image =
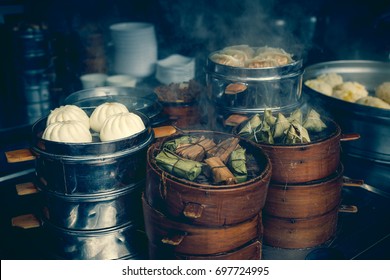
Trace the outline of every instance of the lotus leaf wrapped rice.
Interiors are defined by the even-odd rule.
[[[163,149],[160,153],[157,154],[155,158],[156,160],[156,164],[162,169],[180,178],[183,178],[191,181],[195,180],[202,171],[203,164],[199,162],[187,159],[183,159],[167,149]]]
[[[246,154],[245,156],[246,151],[244,148],[240,147],[238,148],[232,152],[229,158],[228,165],[234,176],[235,176],[238,183],[245,182],[247,179],[247,175],[248,173],[246,163]]]

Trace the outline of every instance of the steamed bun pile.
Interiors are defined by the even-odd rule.
[[[378,86],[375,92],[375,96],[370,96],[369,93],[364,85],[358,82],[354,81],[344,81],[342,76],[336,73],[327,73],[320,75],[314,79],[306,80],[305,85],[325,95],[334,97],[345,101],[378,108],[385,109],[390,109],[390,82],[385,82]]]
[[[85,111],[75,105],[69,105],[61,106],[51,111],[47,119],[46,127],[43,133],[42,138],[50,141],[72,143],[88,143],[93,141],[92,133],[98,133],[101,142],[112,141],[131,136],[140,132],[145,129],[144,123],[140,116],[134,113],[129,112],[128,108],[124,105],[118,102],[106,102],[96,107],[89,118]]]

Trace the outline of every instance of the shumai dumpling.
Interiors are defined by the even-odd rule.
[[[56,108],[50,112],[49,117],[48,115],[46,126],[56,122],[70,121],[71,120],[79,121],[84,124],[87,129],[90,129],[89,118],[85,111],[83,110],[79,107],[75,105],[65,105],[57,108]]]
[[[245,62],[232,56],[227,54],[215,53],[209,58],[213,61],[217,63],[229,66],[236,67],[243,67]]]
[[[370,96],[365,96],[367,97],[363,97],[357,100],[356,103],[358,104],[375,107],[383,109],[390,109],[390,104],[389,104],[381,99],[376,97]]]
[[[314,90],[326,95],[331,96],[333,91],[333,90],[332,86],[325,82],[325,81],[317,79],[312,79],[305,81],[305,85]]]
[[[100,141],[111,141],[123,138],[129,137],[142,131],[146,128],[140,116],[136,114],[131,112],[125,113],[119,113],[111,116],[106,119],[100,131]]]
[[[377,97],[388,103],[390,103],[390,82],[385,82],[381,84],[376,88],[375,94],[376,96]]]
[[[368,96],[368,92],[365,87],[365,86],[357,82],[349,81],[351,82],[345,82],[334,87],[332,96],[341,99],[345,101],[354,102],[360,98],[367,96]]]
[[[317,80],[319,80],[323,81],[328,84],[333,88],[335,86],[343,83],[343,77],[340,75],[336,73],[330,72],[332,73],[326,73],[322,74],[317,77]]]
[[[85,143],[92,142],[92,136],[88,128],[80,121],[72,120],[67,120],[69,121],[56,122],[49,124],[44,131],[42,138],[48,140],[57,142],[74,143]]]
[[[107,102],[102,104],[95,108],[90,117],[90,128],[96,132],[100,132],[101,129],[104,122],[109,116],[121,113],[129,112],[127,107],[121,103],[117,102]]]

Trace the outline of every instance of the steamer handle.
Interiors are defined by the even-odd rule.
[[[173,126],[159,126],[161,127],[157,127],[153,128],[155,138],[160,138],[170,136],[176,133],[177,129]]]
[[[183,215],[188,218],[196,219],[201,217],[204,209],[204,206],[200,204],[190,202],[186,204],[183,211]]]
[[[15,163],[28,161],[36,159],[34,158],[36,157],[32,154],[31,150],[26,148],[27,149],[22,149],[10,151],[5,152],[5,155],[8,163]]]
[[[357,206],[353,205],[340,205],[338,212],[349,213],[357,213],[358,211],[358,210]]]
[[[165,237],[161,239],[161,241],[162,243],[170,245],[175,246],[179,245],[183,240],[185,236],[186,235],[175,235],[173,236]]]
[[[18,227],[24,229],[28,229],[37,228],[41,227],[41,223],[40,221],[35,215],[31,214],[24,214],[26,215],[22,215],[15,217],[14,216],[11,220],[11,225],[14,227]]]
[[[364,185],[364,181],[362,180],[356,179],[352,179],[345,177],[343,177],[343,186],[356,187],[362,187],[360,186]]]
[[[348,134],[341,134],[340,141],[349,141],[358,140],[360,138],[360,134],[356,133],[352,133]]]

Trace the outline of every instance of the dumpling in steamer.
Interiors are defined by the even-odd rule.
[[[330,85],[332,88],[338,85],[343,83],[343,78],[341,75],[331,72],[333,73],[328,73],[322,74],[317,77],[317,81],[318,80],[322,81]]]
[[[217,63],[229,66],[238,67],[242,67],[244,66],[244,62],[230,55],[225,54],[215,53],[209,58],[213,61]]]
[[[358,104],[375,107],[383,109],[390,109],[390,104],[389,104],[381,99],[376,97],[370,96],[365,96],[367,97],[363,97],[357,100],[356,103]]]
[[[84,124],[87,129],[91,128],[90,127],[89,118],[85,111],[83,110],[79,107],[75,105],[66,105],[58,107],[53,110],[52,110],[47,119],[46,127],[47,126],[56,122],[70,121],[71,120],[79,121]]]
[[[333,91],[332,86],[329,85],[329,84],[322,80],[316,79],[313,79],[305,81],[305,85],[309,87],[314,90],[326,95],[331,96]]]
[[[57,142],[74,143],[85,143],[92,142],[92,136],[89,130],[82,122],[74,120],[67,120],[69,121],[58,122],[52,123],[45,128],[42,138],[48,140]]]
[[[238,50],[244,53],[245,55],[245,59],[249,59],[253,57],[255,52],[255,50],[251,47],[247,45],[232,45],[234,46],[225,47],[222,51],[223,54],[225,50]]]
[[[90,128],[96,132],[100,132],[101,129],[104,122],[108,117],[116,114],[121,113],[129,112],[127,107],[121,103],[117,102],[107,102],[102,104],[95,108],[90,117]]]
[[[368,96],[368,92],[365,87],[365,86],[357,82],[353,82],[351,81],[349,82],[345,82],[341,84],[334,87],[332,96],[340,99],[345,101],[354,102],[360,98]]]
[[[142,131],[146,128],[140,116],[136,114],[131,112],[121,113],[113,115],[107,118],[104,123],[100,131],[100,141],[111,141],[123,138],[129,137]]]
[[[390,103],[390,82],[385,82],[381,84],[376,88],[375,96],[379,98],[388,103]]]

